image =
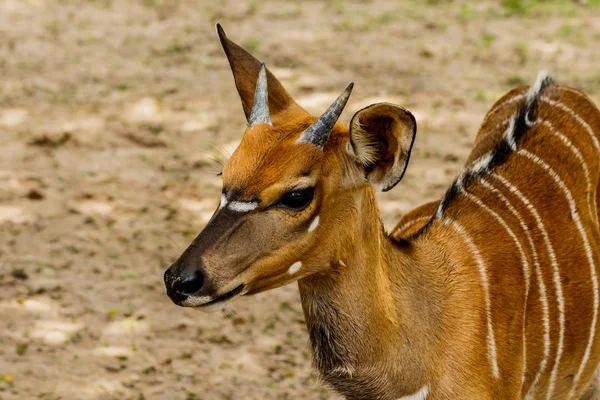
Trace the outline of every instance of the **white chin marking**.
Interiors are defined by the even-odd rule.
[[[232,211],[241,212],[248,212],[253,210],[257,208],[258,204],[257,202],[247,202],[237,201],[233,201],[229,203],[228,208],[232,210]]]
[[[318,214],[311,223],[308,229],[308,231],[309,233],[315,230],[319,224],[319,222],[320,218]]]
[[[198,307],[212,300],[213,299],[207,296],[188,296],[181,304],[186,307]]]
[[[203,305],[213,300],[211,297],[205,296],[198,297],[196,296],[190,296],[185,300],[181,304],[186,307],[190,307],[203,312],[212,313],[220,310],[225,308],[226,303],[230,300],[220,302],[210,305]]]
[[[288,269],[289,274],[293,274],[297,272],[298,272],[302,265],[303,264],[299,261],[296,262],[290,266],[289,271]]]

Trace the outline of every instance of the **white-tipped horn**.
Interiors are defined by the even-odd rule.
[[[262,63],[259,71],[254,97],[253,107],[250,115],[248,119],[248,125],[251,126],[261,123],[265,123],[272,126],[269,109],[268,100],[268,90],[266,69],[264,63]]]
[[[297,140],[297,142],[304,142],[312,144],[322,150],[335,124],[339,118],[349,98],[353,87],[353,83],[350,83],[344,91],[324,113],[310,126],[303,132]]]

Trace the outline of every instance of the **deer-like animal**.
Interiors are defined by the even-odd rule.
[[[298,105],[263,64],[227,38],[220,26],[216,29],[227,56],[249,125],[238,147],[224,167],[221,203],[209,223],[184,253],[164,274],[168,294],[177,305],[206,309],[219,307],[235,296],[254,294],[297,281],[316,368],[326,382],[349,399],[423,400],[431,399],[590,399],[598,397],[594,377],[600,358],[598,264],[600,239],[597,204],[599,199],[600,112],[582,92],[556,84],[543,73],[533,86],[512,90],[498,101],[485,118],[465,167],[439,202],[423,205],[403,218],[390,235],[383,230],[374,189],[388,191],[400,181],[407,166],[416,131],[416,120],[406,108],[387,103],[374,104],[355,113],[348,127],[337,121],[353,87],[349,86],[321,117],[315,118]]]

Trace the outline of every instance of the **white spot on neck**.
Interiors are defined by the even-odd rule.
[[[248,212],[253,210],[257,208],[259,203],[255,202],[231,201],[227,207],[233,211],[240,212]]]
[[[419,390],[415,393],[411,395],[402,397],[396,400],[424,400],[427,398],[428,392],[428,385],[425,385]]]
[[[293,274],[297,272],[298,272],[302,265],[303,264],[299,261],[298,261],[291,265],[288,271],[289,274]]]
[[[311,223],[308,229],[308,231],[309,233],[315,230],[319,224],[320,217],[318,214]]]

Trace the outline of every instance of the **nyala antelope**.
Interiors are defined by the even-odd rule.
[[[576,90],[555,84],[547,74],[541,74],[533,86],[516,89],[503,96],[489,111],[476,138],[474,148],[466,164],[441,201],[424,205],[406,215],[389,235],[382,228],[374,190],[389,191],[403,178],[416,133],[416,118],[403,107],[387,103],[374,104],[355,113],[347,127],[337,121],[353,89],[351,84],[318,119],[300,107],[264,65],[227,38],[220,25],[216,29],[230,64],[248,123],[243,139],[222,170],[223,188],[220,204],[208,225],[164,275],[168,294],[177,305],[206,309],[219,307],[236,296],[256,294],[297,280],[316,367],[324,380],[349,399],[598,399],[594,375],[600,360],[598,264],[599,256],[598,200],[600,112],[586,96]]]

